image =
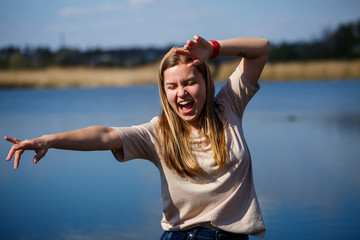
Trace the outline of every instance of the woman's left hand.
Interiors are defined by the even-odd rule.
[[[212,44],[203,38],[197,35],[195,35],[193,40],[188,40],[184,46],[183,48],[175,50],[175,53],[187,56],[193,59],[194,60],[187,65],[191,66],[194,66],[199,65],[203,63],[211,56],[213,51],[213,47]]]

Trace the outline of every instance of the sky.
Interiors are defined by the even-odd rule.
[[[82,49],[101,48],[105,49],[131,47],[161,47],[183,43],[197,34],[209,40],[218,40],[236,37],[263,37],[269,39],[272,43],[306,41],[321,38],[325,31],[334,29],[341,24],[360,20],[360,0],[303,0],[299,1],[281,0],[225,0],[221,1],[205,0],[120,0],[116,1],[82,0],[73,1],[67,0],[0,0],[0,47],[5,47],[10,45],[20,47],[48,47],[54,49],[64,46]]]

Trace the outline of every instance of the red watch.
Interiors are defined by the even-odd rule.
[[[214,40],[210,40],[212,41],[208,41],[212,44],[213,48],[213,52],[211,56],[210,55],[209,59],[213,59],[219,56],[220,46],[219,42]]]

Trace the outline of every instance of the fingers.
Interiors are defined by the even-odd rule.
[[[199,44],[205,44],[208,42],[205,39],[197,35],[194,35],[193,40],[187,40],[186,43],[182,49],[186,50],[184,51],[180,51],[176,50],[176,53],[182,54],[185,55],[185,54],[189,55],[189,51],[190,51]],[[188,52],[185,52],[186,51]]]
[[[200,37],[196,35],[194,36],[194,40],[187,40],[185,46],[184,44],[184,49],[187,50],[191,50],[194,45],[196,45],[201,38],[202,37]]]
[[[187,40],[186,44],[184,45],[184,49],[187,50],[191,50],[192,46],[196,43],[195,42],[191,40]]]
[[[181,49],[176,49],[175,52],[177,54],[186,56],[191,57],[189,51]],[[202,63],[201,62],[199,59],[193,59],[194,60],[187,64],[189,67],[196,66]]]
[[[18,139],[5,136],[4,135],[4,139],[15,144],[15,145],[12,146],[7,156],[6,160],[9,161],[17,150],[18,150],[19,144],[20,143],[22,142]]]
[[[45,150],[42,149],[40,150],[35,151],[37,154],[34,156],[33,161],[35,165],[39,160],[40,162],[40,159],[44,157],[47,152],[47,150]]]
[[[17,169],[19,166],[20,159],[22,154],[25,150],[23,149],[21,149],[21,147],[19,143],[15,143],[11,148],[7,156],[6,160],[9,161],[14,155],[14,169]],[[9,138],[8,138],[10,142],[17,142],[20,140],[16,141],[11,141],[15,139]]]
[[[194,38],[195,41],[202,44],[206,44],[209,42],[207,40],[197,35],[195,35]]]
[[[9,151],[8,155],[7,156],[6,160],[9,161],[18,149],[19,148],[19,144],[14,144],[16,145],[13,145]]]
[[[195,35],[192,40],[187,40],[186,43],[183,48],[179,48],[175,50],[175,53],[189,57],[193,59],[194,60],[187,64],[190,67],[197,66],[201,64],[207,60],[209,56],[209,47],[210,43],[208,42],[203,38],[197,35]]]
[[[186,65],[190,66],[189,67],[197,66],[201,64],[201,61],[198,59],[196,59]]]
[[[18,139],[5,136],[4,139],[10,142],[14,143],[14,144],[10,149],[8,154],[6,158],[7,161],[10,161],[14,156],[14,169],[17,169],[19,166],[21,157],[25,150],[30,149],[35,150],[36,154],[37,153],[35,157],[34,158],[34,163],[36,163],[44,156],[47,151],[47,150],[40,149],[36,150],[36,145],[35,147],[34,141],[28,140],[26,140],[22,141]]]
[[[22,154],[24,151],[25,150],[20,150],[15,152],[14,161],[14,169],[17,169],[19,166],[20,159]]]
[[[189,56],[189,51],[188,51],[183,48],[177,48],[179,49],[175,49],[175,53],[178,54],[182,55]]]
[[[186,44],[184,45],[184,49],[189,50],[191,50],[195,45],[199,43],[199,41],[203,40],[205,40],[197,35],[195,35],[194,38],[194,40],[187,40]]]
[[[199,41],[197,40],[201,39],[201,37],[197,35],[193,35],[195,36],[193,37],[195,41]]]
[[[18,139],[9,137],[5,136],[4,135],[4,139],[8,141],[16,144],[22,142]]]

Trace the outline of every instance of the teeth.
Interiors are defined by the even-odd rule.
[[[191,102],[189,101],[183,101],[185,102],[181,102],[178,104],[183,106]]]

